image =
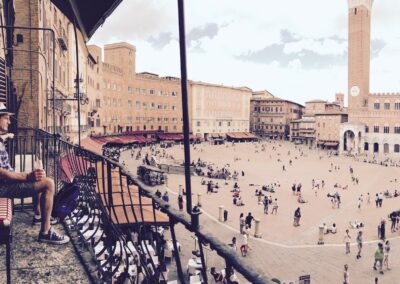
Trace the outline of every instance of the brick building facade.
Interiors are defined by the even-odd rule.
[[[76,140],[77,130],[77,113],[78,109],[76,101],[72,101],[76,92],[75,86],[76,68],[75,38],[73,24],[57,7],[48,0],[15,0],[14,4],[16,13],[15,18],[15,26],[53,29],[55,44],[53,46],[53,35],[50,31],[44,30],[15,29],[14,65],[11,71],[17,95],[17,100],[20,105],[18,116],[18,127],[29,127],[45,129],[59,133],[72,140]],[[79,50],[80,71],[79,75],[82,79],[81,86],[81,94],[87,94],[84,76],[86,72],[88,54],[84,40],[78,29],[77,34]],[[82,105],[81,115],[82,135],[87,134],[86,106]],[[54,72],[55,114],[55,123],[53,119],[52,84]],[[53,50],[55,54],[55,60],[53,63]],[[50,126],[56,125],[54,129]]]
[[[322,100],[312,100],[305,103],[305,110],[302,118],[291,122],[290,135],[290,140],[299,143],[305,144],[311,147],[318,147],[326,149],[337,149],[339,144],[339,129],[341,123],[347,122],[347,111],[343,104],[344,94],[336,94],[334,103]]]
[[[249,119],[250,99],[252,91],[246,87],[230,87],[201,82],[189,82],[192,98],[192,104],[191,108],[192,118],[191,122],[192,126],[193,134],[203,137],[205,139],[215,136],[225,137],[226,133],[241,132],[249,132]]]
[[[261,97],[257,94],[251,98],[250,113],[251,131],[259,136],[277,139],[288,139],[290,132],[290,125],[291,121],[300,119],[304,111],[304,106],[294,102],[274,97]]]
[[[372,8],[373,0],[349,0],[348,19],[348,41],[349,55],[348,90],[348,123],[340,125],[340,151],[355,154],[369,153],[380,154],[392,154],[399,155],[400,151],[400,93],[370,93],[369,87],[370,65],[370,40]]]

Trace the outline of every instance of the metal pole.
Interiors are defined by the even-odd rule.
[[[174,225],[175,227],[175,221],[171,215],[170,214],[169,219],[171,236],[174,250],[174,256],[176,264],[177,271],[178,277],[181,283],[185,283],[180,259],[179,252],[177,244],[177,238],[176,240],[175,230]]]
[[[184,12],[184,0],[178,0],[178,7],[179,29],[180,58],[181,78],[182,104],[183,127],[184,141],[185,174],[186,196],[186,208],[187,212],[191,215],[192,211],[192,199],[191,188],[190,165],[190,152],[189,129],[188,100],[187,83],[186,55],[185,31]]]
[[[80,88],[79,69],[79,52],[78,41],[76,25],[76,20],[74,19],[73,23],[75,39],[76,59],[76,85],[76,89],[78,104],[78,145],[81,146],[81,121],[80,114],[81,116],[80,109],[80,96],[81,96],[80,92]]]
[[[202,239],[198,236],[197,236],[199,247],[200,254],[201,258],[202,266],[201,273],[203,278],[203,282],[206,284],[208,284],[207,271],[207,266],[205,262],[206,261],[204,256],[204,252],[202,243]]]

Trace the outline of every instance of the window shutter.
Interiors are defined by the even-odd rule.
[[[2,58],[0,58],[0,102],[7,104],[7,92],[6,75],[5,60]]]

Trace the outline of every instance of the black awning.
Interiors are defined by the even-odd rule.
[[[77,26],[80,30],[84,36],[85,40],[88,41],[98,28],[104,23],[106,18],[111,15],[116,8],[123,0],[51,0],[70,20],[72,23],[76,19]]]

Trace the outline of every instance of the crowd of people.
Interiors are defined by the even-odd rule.
[[[288,191],[293,195],[298,206],[293,207],[293,227],[299,227],[306,222],[308,209],[316,202],[320,203],[325,202],[326,206],[341,210],[343,204],[357,204],[353,207],[361,211],[367,208],[371,210],[374,206],[368,207],[374,201],[377,208],[384,208],[383,198],[397,198],[400,194],[397,189],[380,189],[376,192],[365,192],[362,187],[366,183],[361,180],[361,176],[357,171],[357,164],[346,165],[333,160],[327,168],[327,175],[315,176],[308,180],[302,179],[291,183],[288,189],[281,185],[283,180],[268,180],[269,176],[267,172],[265,185],[257,185],[253,183],[245,185],[242,178],[245,174],[243,169],[237,167],[236,162],[242,163],[246,161],[252,164],[251,157],[244,157],[239,154],[234,143],[226,143],[223,147],[231,148],[236,153],[232,163],[219,166],[202,157],[192,164],[204,173],[204,177],[201,182],[207,189],[207,194],[216,193],[222,198],[228,194],[232,197],[232,202],[235,206],[239,206],[244,209],[235,208],[232,210],[241,210],[258,206],[262,206],[264,215],[278,214],[278,195]],[[309,157],[312,151],[302,146],[297,146],[287,152],[283,152],[281,142],[273,141],[253,143],[255,154],[265,155],[271,159],[265,163],[273,162],[279,164],[282,169],[284,178],[290,178],[292,169],[300,159]],[[361,258],[362,242],[363,234],[358,232],[355,240],[351,239],[351,230],[370,230],[371,225],[367,226],[364,221],[348,221],[348,228],[344,227],[339,220],[323,224],[323,233],[332,240],[337,239],[337,234],[346,230],[344,244],[346,248],[346,253],[350,255],[350,247],[347,243],[356,242],[358,248],[357,259]],[[242,242],[239,246],[235,236],[231,243],[234,248],[243,248],[243,255],[247,255],[249,247],[251,224],[255,217],[251,214],[252,219],[249,224],[247,216],[241,215],[239,222],[240,239]],[[385,221],[389,219],[391,223],[391,232],[395,233],[399,226],[400,213],[389,214]],[[319,160],[336,159],[336,152],[319,152]],[[385,239],[387,234],[384,224],[380,222],[377,236],[381,239]],[[356,199],[348,199],[346,191],[358,191]],[[324,195],[328,196],[328,203],[318,197],[320,191],[325,191]],[[242,193],[250,190],[253,185],[254,199]],[[200,145],[196,148],[198,153],[204,154],[204,147]],[[392,179],[393,187],[398,185],[397,179]],[[281,206],[288,207],[287,202],[281,201]],[[337,181],[334,176],[342,176]],[[262,223],[267,220],[260,217]],[[310,196],[310,190],[315,197]],[[222,183],[218,179],[225,179]],[[378,214],[385,214],[382,210]],[[375,200],[371,200],[375,195]],[[361,158],[355,157],[354,160]]]

